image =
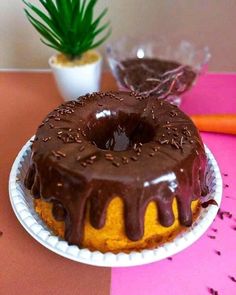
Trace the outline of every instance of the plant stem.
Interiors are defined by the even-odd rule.
[[[73,61],[76,59],[80,59],[82,56],[82,54],[78,55],[70,54],[65,55],[67,56],[68,60]]]

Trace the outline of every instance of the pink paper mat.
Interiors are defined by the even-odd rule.
[[[230,277],[236,278],[236,257],[235,253],[236,245],[236,184],[235,180],[236,172],[236,136],[202,133],[203,140],[213,153],[219,165],[222,174],[224,185],[223,197],[221,210],[233,213],[233,217],[223,215],[223,220],[218,216],[208,231],[194,244],[185,250],[172,257],[172,260],[165,260],[147,265],[138,267],[112,269],[111,295],[126,295],[130,294],[141,295],[166,295],[170,294],[193,295],[211,294],[210,288],[217,290],[219,295],[232,295],[236,294],[236,283]],[[190,92],[186,94],[181,108],[189,114],[208,113],[236,113],[236,74],[209,74],[200,78],[197,84]]]

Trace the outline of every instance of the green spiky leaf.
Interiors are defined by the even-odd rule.
[[[106,22],[104,25],[99,25],[107,13],[107,7],[102,11],[97,18],[94,18],[94,9],[98,0],[38,0],[42,7],[42,10],[27,0],[22,0],[26,7],[24,10],[28,19],[41,36],[41,41],[46,45],[51,47],[60,52],[65,54],[71,58],[79,56],[85,52],[102,44],[109,36],[111,32],[110,22]]]

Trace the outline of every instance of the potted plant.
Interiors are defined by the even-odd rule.
[[[111,31],[109,21],[102,25],[101,22],[108,11],[106,7],[97,18],[94,18],[94,8],[98,0],[39,0],[43,9],[39,8],[28,1],[22,0],[26,6],[25,12],[28,19],[41,36],[41,41],[45,44],[55,49],[58,53],[49,58],[49,64],[54,74],[56,82],[61,93],[65,100],[75,99],[80,96],[90,92],[99,91],[100,83],[102,60],[102,56],[93,49],[102,44],[108,37]]]

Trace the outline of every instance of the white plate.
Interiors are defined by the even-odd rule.
[[[81,249],[76,246],[71,246],[65,241],[59,238],[53,234],[34,211],[32,198],[29,192],[24,186],[23,182],[29,166],[31,150],[30,147],[31,143],[29,140],[19,153],[15,160],[11,170],[9,182],[9,188],[10,200],[14,211],[19,221],[30,235],[40,243],[52,251],[60,255],[72,260],[91,265],[113,267],[140,265],[164,259],[181,251],[193,243],[204,234],[213,221],[218,211],[218,206],[209,206],[204,209],[202,208],[199,216],[192,226],[173,240],[153,250],[144,250],[140,252],[131,252],[130,254],[122,253],[117,254],[109,253],[104,254],[97,251],[93,252],[87,249]],[[212,154],[206,146],[205,148],[208,161],[208,166],[207,183],[210,190],[208,199],[214,199],[220,205],[222,194],[222,180],[217,162]]]

